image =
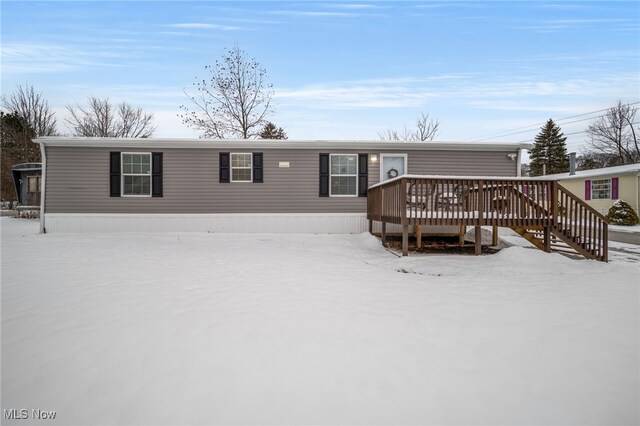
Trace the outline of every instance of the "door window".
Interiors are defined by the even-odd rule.
[[[381,154],[381,158],[380,171],[381,174],[380,179],[381,182],[400,176],[407,173],[407,154]]]

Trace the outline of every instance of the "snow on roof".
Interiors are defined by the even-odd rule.
[[[459,180],[483,180],[492,181],[490,180],[499,181],[505,180],[512,181],[533,181],[537,182],[544,181],[551,181],[555,180],[548,176],[530,177],[504,176],[473,175],[428,175],[404,174],[391,179],[382,181],[370,186],[369,189],[370,189],[397,181],[403,179],[419,179],[442,180],[452,181]]]
[[[571,175],[568,173],[553,174],[544,176],[545,179],[563,180],[568,179],[577,179],[610,175],[618,175],[640,173],[640,163],[635,163],[621,166],[617,166],[588,170],[576,171],[575,175]]]

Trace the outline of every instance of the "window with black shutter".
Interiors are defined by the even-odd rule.
[[[230,153],[226,152],[220,152],[219,155],[219,179],[220,183],[226,183],[230,182]]]
[[[121,152],[110,152],[110,197],[121,197]]]
[[[153,152],[152,155],[152,197],[163,197],[163,152]]]
[[[319,197],[329,197],[329,154],[321,153],[319,157]]]
[[[358,156],[358,197],[367,197],[368,181],[368,153],[359,153]]]
[[[253,153],[253,183],[263,183],[263,153]]]

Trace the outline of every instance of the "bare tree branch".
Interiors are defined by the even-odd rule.
[[[402,141],[432,141],[438,133],[440,123],[438,119],[430,119],[428,114],[421,113],[421,115],[416,122],[416,130],[410,130],[405,126],[403,130],[401,131],[390,129],[378,133],[380,140]]]
[[[245,139],[258,137],[266,122],[266,118],[271,114],[272,85],[268,83],[266,72],[255,59],[249,59],[243,51],[236,46],[227,50],[221,61],[216,61],[215,66],[205,66],[205,70],[210,74],[209,79],[197,79],[193,85],[195,93],[191,94],[185,89],[185,94],[191,102],[191,106],[181,105],[182,113],[178,115],[186,125],[202,132],[202,138],[238,138]]]
[[[611,108],[603,115],[598,118],[588,127],[589,147],[591,151],[615,158],[614,162],[621,165],[635,163],[640,161],[640,151],[639,144],[634,127],[637,109],[627,104],[623,104],[622,101],[618,101],[617,105]]]
[[[2,107],[6,114],[16,113],[25,119],[29,127],[34,131],[36,136],[52,136],[57,134],[55,113],[51,109],[47,101],[43,98],[42,93],[37,93],[32,85],[25,87],[18,85],[14,93],[8,96],[3,96],[1,100]]]
[[[152,136],[156,128],[153,124],[153,114],[146,113],[140,108],[135,108],[126,102],[122,102],[114,107],[107,98],[101,99],[91,96],[88,100],[88,106],[84,107],[79,105],[66,107],[70,115],[65,121],[71,132],[74,136],[95,137],[147,138]]]

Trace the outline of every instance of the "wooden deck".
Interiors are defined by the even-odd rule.
[[[551,241],[560,240],[584,257],[604,261],[608,260],[608,224],[606,218],[553,180],[526,178],[478,178],[415,176],[406,175],[371,187],[368,191],[367,215],[371,230],[373,221],[381,222],[384,237],[387,223],[403,225],[403,255],[407,255],[409,228],[416,226],[448,225],[475,226],[477,237],[481,226],[510,227],[544,251],[551,251]],[[479,244],[476,244],[476,254],[480,249]]]

